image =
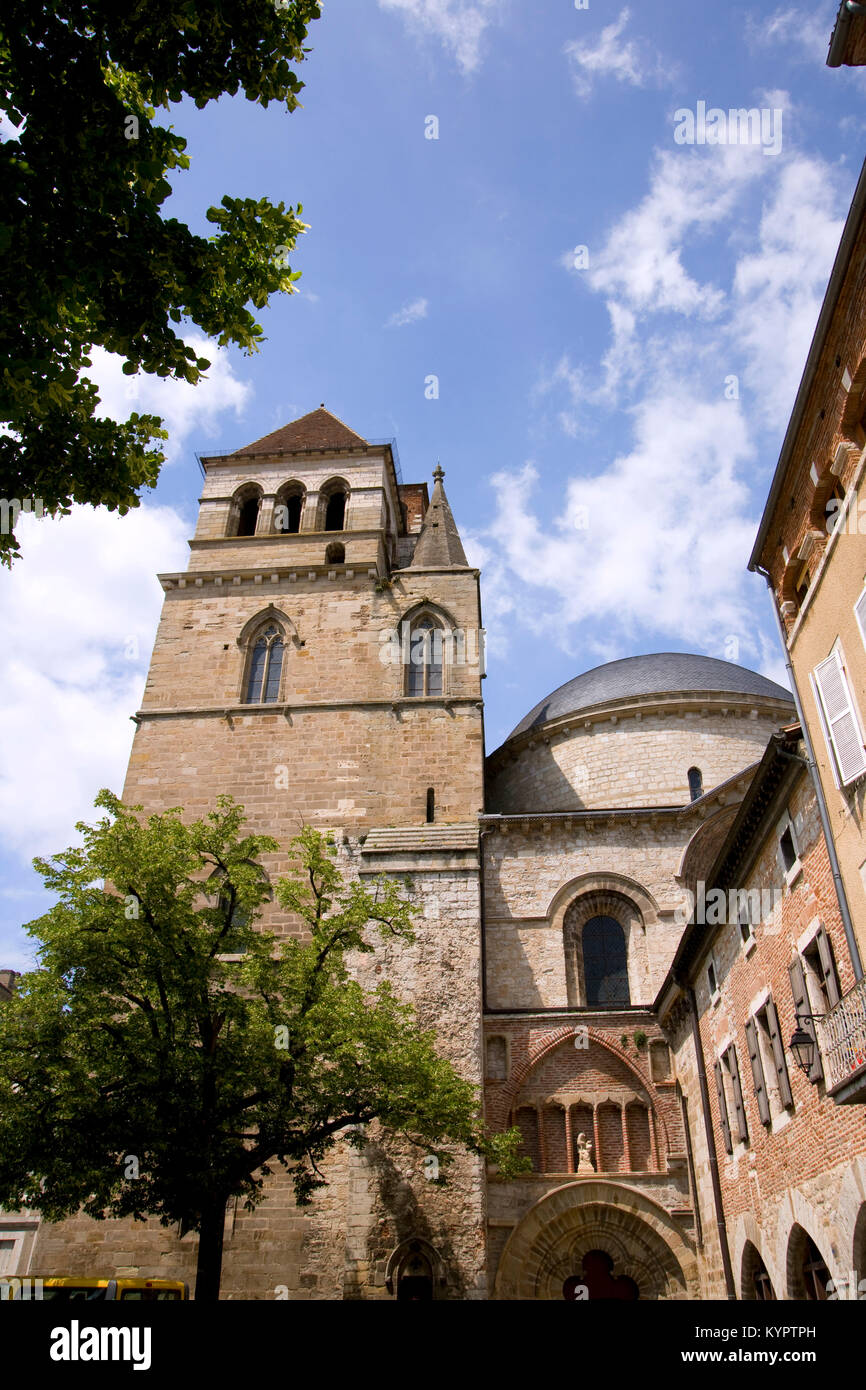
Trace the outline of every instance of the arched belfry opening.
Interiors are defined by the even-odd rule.
[[[346,524],[346,515],[349,491],[348,486],[343,479],[333,479],[324,485],[321,491],[321,527],[326,531],[344,531]]]
[[[262,500],[262,490],[257,484],[247,483],[234,493],[229,511],[227,532],[228,536],[249,537],[256,535]]]
[[[289,482],[280,489],[276,496],[273,519],[274,530],[284,534],[297,534],[300,530],[306,491],[300,482]]]

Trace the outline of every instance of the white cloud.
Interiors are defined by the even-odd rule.
[[[797,156],[779,167],[775,188],[763,207],[754,250],[741,256],[734,275],[734,302],[730,325],[731,348],[746,355],[750,381],[757,392],[757,410],[766,422],[781,428],[790,412],[843,227],[842,219],[834,216],[831,196],[835,182],[828,167],[820,160]]]
[[[589,98],[598,79],[608,77],[635,87],[645,87],[672,76],[671,64],[664,64],[660,55],[645,40],[635,38],[622,41],[622,35],[630,20],[630,10],[626,7],[621,12],[617,20],[603,28],[597,40],[574,40],[564,45],[576,94],[583,99]]]
[[[4,677],[0,699],[0,723],[5,739],[0,777],[0,829],[7,851],[28,860],[35,854],[52,854],[73,841],[75,820],[93,820],[93,795],[104,785],[121,792],[134,727],[128,718],[139,707],[162,595],[154,573],[185,568],[189,525],[171,508],[144,505],[123,517],[105,510],[77,506],[69,517],[57,519],[20,516],[17,530],[25,556],[0,578],[4,598],[0,614],[0,643],[4,652]]]
[[[751,47],[770,47],[777,51],[782,46],[800,51],[799,57],[812,62],[823,62],[826,58],[833,26],[835,10],[839,7],[833,0],[810,9],[793,9],[783,6],[759,21],[748,15],[746,34]]]
[[[554,366],[540,373],[532,401],[553,416],[565,436],[589,440],[597,463],[576,467],[557,492],[561,509],[552,512],[536,463],[503,470],[494,479],[494,520],[479,538],[498,590],[509,596],[503,617],[532,627],[582,664],[626,654],[648,640],[724,655],[732,637],[739,643],[739,660],[780,677],[778,654],[762,629],[761,596],[746,566],[770,475],[811,340],[842,226],[843,171],[786,147],[771,163],[756,147],[734,146],[658,152],[647,192],[616,221],[580,276],[585,292],[603,296],[612,322],[608,347],[594,363],[564,352]],[[740,396],[728,400],[730,377],[737,378]],[[614,410],[617,445],[608,444]],[[785,94],[772,93],[773,104],[785,105]],[[510,633],[504,623],[499,636],[507,645]],[[562,263],[574,271],[572,253]]]
[[[594,474],[569,479],[561,516],[546,528],[532,506],[539,473],[533,465],[493,477],[498,509],[489,533],[509,570],[532,594],[526,605],[536,626],[560,640],[588,622],[604,630],[611,645],[633,639],[640,629],[668,633],[699,647],[721,642],[726,634],[742,632],[749,620],[744,594],[744,566],[753,529],[747,513],[748,491],[736,471],[752,455],[747,430],[738,406],[729,401],[697,402],[685,391],[672,390],[647,398],[635,412],[635,446]]]
[[[757,147],[715,146],[709,152],[705,149],[663,151],[656,157],[647,194],[613,226],[603,247],[595,254],[591,248],[589,270],[573,272],[585,276],[591,287],[633,311],[671,310],[687,316],[715,317],[723,307],[724,295],[716,283],[700,280],[688,272],[683,263],[684,252],[728,223],[745,185],[758,180],[767,170]],[[565,255],[562,263],[571,269],[574,260]]]
[[[389,318],[385,326],[389,328],[400,327],[411,324],[427,317],[428,307],[428,302],[426,298],[419,298],[406,304]]]
[[[501,0],[475,0],[474,4],[462,0],[379,0],[380,8],[402,14],[412,29],[422,35],[436,37],[453,56],[462,72],[469,75],[480,67],[482,37],[501,5]]]
[[[253,394],[252,387],[235,376],[229,352],[200,334],[184,334],[184,341],[212,364],[198,385],[142,373],[129,377],[122,372],[123,358],[96,347],[91,354],[93,365],[87,374],[98,387],[101,402],[97,412],[119,421],[126,420],[131,412],[150,413],[161,417],[170,435],[164,446],[167,461],[172,462],[178,457],[190,435],[204,440],[218,438],[221,428],[220,413],[229,410],[238,418],[242,416]]]

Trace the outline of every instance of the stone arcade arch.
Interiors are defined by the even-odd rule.
[[[696,1256],[665,1210],[650,1198],[625,1185],[592,1178],[574,1181],[552,1190],[529,1210],[509,1237],[502,1254],[494,1288],[495,1300],[561,1300],[568,1281],[580,1274],[585,1257],[596,1250],[605,1254],[612,1260],[611,1277],[633,1279],[641,1300],[691,1299],[700,1297]]]

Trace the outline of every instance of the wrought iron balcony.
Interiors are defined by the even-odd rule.
[[[857,983],[823,1019],[817,1020],[818,1038],[824,1068],[828,1094],[839,1104],[854,1103],[866,1103],[866,977]]]

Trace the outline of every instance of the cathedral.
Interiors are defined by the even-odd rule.
[[[187,571],[159,575],[165,598],[122,798],[149,813],[177,805],[197,819],[225,792],[244,804],[251,826],[287,846],[302,821],[333,834],[346,877],[400,876],[421,909],[415,943],[381,946],[355,966],[364,984],[389,977],[462,1074],[482,1090],[490,1129],[518,1125],[531,1170],[507,1181],[473,1154],[458,1156],[445,1187],[429,1183],[423,1155],[371,1138],[362,1150],[340,1145],[327,1166],[328,1185],[303,1212],[278,1169],[258,1210],[226,1212],[223,1299],[658,1299],[827,1297],[866,1252],[866,1153],[862,1108],[842,1103],[829,1042],[808,1024],[851,985],[851,970],[790,691],[739,664],[677,652],[627,657],[578,674],[525,714],[499,749],[484,748],[484,642],[479,571],[468,563],[437,466],[432,484],[403,482],[394,445],[368,442],[322,407],[244,448],[202,459],[202,498]],[[194,1278],[196,1235],[124,1222],[26,1223],[6,1213],[1,1224],[25,1232],[33,1272]],[[811,1076],[797,1065],[787,1035],[802,1021],[813,1044]],[[262,861],[272,881],[289,870],[285,849]],[[292,929],[270,901],[263,922],[278,935]],[[703,912],[713,887],[734,913]]]

